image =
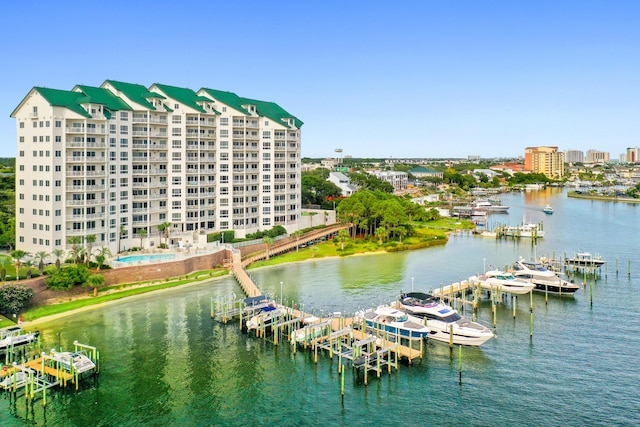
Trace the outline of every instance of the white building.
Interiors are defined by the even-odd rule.
[[[107,246],[113,252],[141,244],[139,232],[146,233],[141,243],[146,247],[160,241],[159,224],[170,223],[169,244],[196,240],[196,234],[233,229],[238,237],[281,224],[290,232],[297,229],[301,200],[300,175],[301,166],[300,147],[302,122],[274,103],[239,97],[233,93],[204,88],[198,91],[159,84],[147,88],[141,85],[107,80],[99,87],[77,85],[71,91],[34,87],[11,114],[16,120],[18,155],[16,161],[16,247],[31,252],[69,249],[68,239],[76,236],[83,240],[90,235],[97,237],[93,247]]]
[[[375,172],[371,172],[373,175],[382,180],[390,183],[393,187],[395,191],[400,191],[408,189],[408,175],[406,172],[390,171],[377,171]]]
[[[563,153],[565,153],[565,161],[569,163],[580,163],[584,162],[584,155],[583,151],[579,150],[567,150]]]
[[[609,152],[605,152],[597,150],[587,150],[585,159],[585,163],[605,163],[609,162],[610,158]]]
[[[341,189],[341,193],[343,197],[348,197],[355,193],[359,188],[350,183],[350,179],[347,176],[340,172],[330,172],[328,179],[331,182]]]

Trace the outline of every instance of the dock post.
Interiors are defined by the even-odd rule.
[[[462,384],[462,368],[463,364],[462,360],[463,354],[462,345],[459,345],[459,384]]]
[[[631,261],[629,258],[628,263],[628,276],[630,279],[631,273]]]
[[[517,300],[517,296],[515,295],[512,296],[513,313],[513,317],[515,320],[516,316],[516,312]]]
[[[343,401],[345,392],[344,390],[345,378],[344,368],[345,367],[341,366],[341,394]]]
[[[593,287],[592,282],[589,283],[590,293],[590,306],[593,306]]]
[[[530,337],[534,336],[533,335],[533,291],[528,292],[530,293]]]
[[[449,345],[451,349],[453,346],[453,324],[450,324],[449,327]]]
[[[496,305],[496,293],[494,289],[495,288],[491,288],[491,298],[492,308],[493,322],[494,330],[496,327],[497,320]]]

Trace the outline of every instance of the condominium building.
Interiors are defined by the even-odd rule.
[[[624,161],[628,162],[629,163],[640,163],[640,148],[636,147],[632,148],[630,147],[626,149],[626,153]]]
[[[609,162],[610,158],[609,152],[605,152],[591,149],[592,150],[587,150],[586,154],[585,163],[605,163]]]
[[[107,80],[99,87],[79,85],[68,91],[34,86],[11,114],[16,120],[17,145],[16,174],[16,247],[30,252],[70,248],[69,239],[78,236],[82,242],[90,235],[95,236],[94,247],[107,246],[113,253],[135,246],[147,247],[159,242],[163,226],[169,227],[168,244],[200,240],[205,233],[233,229],[238,237],[281,224],[290,232],[297,229],[301,204],[301,121],[274,103],[240,97],[234,93],[204,88],[197,91],[161,84],[143,85]]]
[[[565,161],[569,163],[580,163],[584,162],[584,155],[583,151],[579,150],[567,150],[563,153],[565,153]]]
[[[525,148],[524,170],[535,173],[543,173],[548,177],[554,179],[562,178],[564,174],[564,153],[558,151],[558,147],[543,146],[541,147],[529,147]]]
[[[408,189],[408,173],[404,172],[392,171],[377,171],[372,173],[373,175],[380,179],[389,183],[394,187],[394,191],[402,191]]]

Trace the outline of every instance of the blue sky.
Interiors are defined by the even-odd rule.
[[[15,121],[8,116],[34,85],[69,90],[76,84],[99,85],[108,78],[149,86],[155,82],[190,88],[210,87],[277,103],[304,121],[302,155],[306,157],[333,157],[335,147],[354,157],[411,157],[522,156],[526,146],[556,145],[561,149],[609,151],[613,160],[628,147],[640,146],[640,1],[414,1],[230,2],[193,0],[188,2],[139,1],[82,2],[71,0],[63,2],[3,2],[0,8],[0,45],[4,64],[0,71],[0,140],[3,157],[16,156]]]

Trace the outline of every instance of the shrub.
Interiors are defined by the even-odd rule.
[[[86,266],[81,264],[82,265],[70,266],[61,268],[53,272],[45,281],[45,283],[48,289],[66,290],[79,285],[83,285],[86,281],[90,274]]]
[[[8,284],[0,287],[0,311],[6,315],[9,315],[13,313],[18,313],[25,307],[26,307],[34,293],[32,289],[26,286],[18,284]]]

